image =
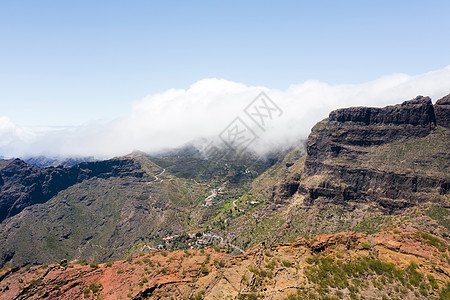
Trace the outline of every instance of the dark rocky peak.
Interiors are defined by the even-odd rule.
[[[0,170],[1,170],[12,162],[15,159],[0,159]]]
[[[75,165],[82,162],[92,162],[96,160],[92,156],[86,157],[55,157],[49,156],[49,157],[41,155],[42,156],[31,156],[21,158],[27,163],[39,167],[55,167],[59,166],[68,167]]]
[[[80,163],[67,169],[73,169],[89,175],[89,177],[102,177],[102,178],[127,176],[142,177],[144,173],[140,168],[141,167],[140,162],[132,158],[126,157],[122,158],[115,158],[108,160],[92,162],[86,162]]]
[[[434,107],[436,118],[437,125],[442,126],[448,128],[450,128],[450,94],[440,99],[435,103]]]
[[[14,158],[16,159],[2,160],[2,162],[0,165],[2,165],[1,169],[9,168],[10,169],[18,168],[26,166],[28,166],[28,164],[22,160],[18,158]]]
[[[436,120],[435,115],[431,99],[428,97],[418,96],[413,99],[394,106],[388,106],[383,108],[367,107],[355,107],[340,109],[331,112],[328,120],[343,123],[348,122],[361,123],[366,125],[383,124],[408,125],[419,126],[436,126]]]
[[[81,163],[70,167],[50,167],[42,168],[30,165],[19,159],[11,160],[0,169],[0,222],[7,218],[17,214],[27,207],[39,203],[43,203],[49,200],[59,192],[73,185],[94,177],[104,178],[129,176],[137,178],[142,178],[145,173],[141,168],[140,163],[135,159],[128,157],[120,157],[104,161],[88,162]]]

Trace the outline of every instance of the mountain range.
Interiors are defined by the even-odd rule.
[[[193,146],[155,155],[139,152],[103,161],[56,163],[48,167],[35,166],[20,159],[0,160],[0,267],[0,299],[65,298],[119,299],[128,297],[136,299],[227,299],[284,299],[363,299],[426,298],[448,299],[450,291],[449,201],[450,179],[450,94],[433,104],[429,97],[420,96],[397,105],[382,108],[354,107],[335,110],[313,127],[307,140],[298,142],[296,147],[275,150],[264,157],[248,152],[233,153],[224,149],[220,159],[207,159]],[[47,161],[41,158],[30,162]]]

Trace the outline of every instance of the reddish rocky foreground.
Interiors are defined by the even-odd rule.
[[[396,285],[395,281],[386,275],[388,280],[380,290],[379,285],[383,280],[384,273],[372,272],[368,270],[358,289],[358,294],[378,298],[384,293],[390,298],[397,294],[410,299],[418,298],[423,299],[439,295],[450,280],[449,246],[446,242],[428,234],[422,233],[411,227],[405,227],[370,235],[362,233],[349,232],[318,236],[312,239],[299,238],[295,243],[282,244],[271,247],[256,246],[242,255],[233,257],[219,249],[164,251],[147,253],[125,260],[112,263],[94,264],[55,264],[47,266],[36,266],[28,268],[4,268],[0,273],[0,299],[180,299],[223,299],[229,296],[233,299],[240,295],[245,298],[263,296],[267,299],[282,299],[291,294],[312,293],[322,288],[314,283],[315,275],[311,273],[317,262],[327,257],[338,266],[364,259],[370,262],[381,263],[391,262],[394,264],[383,264],[397,270],[406,270],[414,265],[418,274],[422,276],[416,287],[408,282]],[[348,287],[338,288],[331,285],[325,291],[347,298],[353,293],[353,285],[348,282]]]

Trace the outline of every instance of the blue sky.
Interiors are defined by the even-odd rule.
[[[196,81],[206,78],[221,78],[253,86],[263,86],[274,89],[285,89],[291,85],[314,79],[331,84],[348,84],[361,83],[394,73],[418,74],[443,68],[450,64],[450,47],[448,13],[450,9],[450,1],[126,1],[0,1],[0,114],[21,126],[66,125],[79,125],[92,120],[107,121],[126,115],[130,111],[132,102],[142,99],[145,95],[161,92],[171,88],[187,88]]]

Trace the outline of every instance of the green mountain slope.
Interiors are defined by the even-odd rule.
[[[10,264],[21,265],[49,263],[63,259],[74,260],[104,261],[122,258],[137,245],[146,249],[153,249],[164,243],[163,238],[168,236],[203,231],[205,222],[215,215],[222,205],[231,199],[239,198],[246,188],[259,173],[270,167],[271,162],[250,154],[232,155],[219,161],[208,161],[195,154],[189,157],[171,156],[152,157],[142,153],[134,153],[127,156],[113,159],[107,162],[108,168],[103,168],[104,162],[83,163],[81,170],[95,170],[81,178],[74,176],[73,183],[65,185],[50,199],[30,203],[17,214],[6,219],[0,225],[0,265]],[[30,167],[19,161],[13,161],[21,167],[12,172],[13,176],[19,175],[21,170],[26,170],[18,182],[24,182],[14,194],[7,194],[11,189],[4,189],[3,193],[13,199],[22,195],[28,195],[27,180],[35,173],[41,174],[79,170],[78,165],[68,168],[42,168]],[[212,192],[221,189],[208,206],[205,200]],[[54,180],[35,180],[37,184],[53,184]],[[127,168],[122,167],[124,161]],[[9,182],[11,177],[5,177]]]

